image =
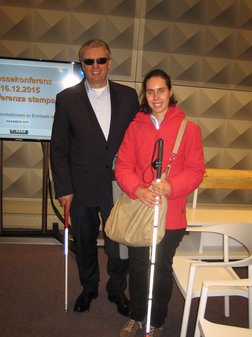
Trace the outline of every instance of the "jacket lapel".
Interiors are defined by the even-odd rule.
[[[96,129],[99,130],[99,134],[101,134],[105,141],[105,138],[103,132],[101,128],[98,120],[91,104],[87,94],[85,85],[84,83],[85,79],[77,86],[76,95],[76,100],[78,103],[81,109],[82,113],[84,113],[89,119],[91,124],[96,125]]]
[[[109,81],[110,88],[111,106],[111,118],[110,129],[108,139],[108,143],[111,139],[115,138],[113,136],[115,132],[117,123],[117,120],[119,117],[120,99],[120,93],[117,89],[113,82]]]

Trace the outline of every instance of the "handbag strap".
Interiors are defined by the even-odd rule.
[[[185,129],[187,122],[186,118],[184,118],[181,123],[177,136],[172,152],[165,172],[165,178],[167,178],[168,177],[172,162],[173,161],[174,161],[180,145]]]

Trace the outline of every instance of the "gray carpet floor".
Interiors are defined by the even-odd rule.
[[[81,291],[74,253],[69,253],[69,269],[68,287],[69,291],[68,302],[68,313],[64,312],[64,254],[62,245],[30,244],[0,244],[0,336],[5,337],[107,337],[119,337],[120,329],[127,319],[117,313],[116,306],[108,301],[105,288],[107,279],[106,266],[107,258],[102,247],[99,248],[99,259],[101,271],[101,279],[98,298],[93,301],[89,312],[80,314],[73,312],[73,306],[76,298]],[[230,325],[248,326],[247,300],[243,298],[231,298],[231,317],[226,319],[223,315],[223,298],[210,299],[207,309],[207,318]],[[169,307],[169,311],[161,337],[178,337],[180,329],[184,301],[175,283],[174,290]],[[194,327],[198,301],[193,301],[187,337],[193,337]],[[144,330],[136,336],[145,336]]]

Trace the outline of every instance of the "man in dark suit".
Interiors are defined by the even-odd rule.
[[[66,207],[70,211],[71,221],[76,248],[76,255],[80,280],[83,290],[77,299],[74,307],[74,311],[83,312],[89,309],[91,301],[98,296],[99,272],[97,242],[100,224],[99,213],[104,225],[112,207],[112,166],[114,158],[122,141],[126,129],[138,110],[138,99],[135,89],[112,82],[108,78],[108,73],[111,66],[111,53],[109,47],[103,40],[89,40],[80,47],[79,56],[85,76],[84,80],[80,83],[59,93],[56,99],[56,109],[53,126],[51,144],[51,161],[56,195],[62,207]],[[119,313],[127,316],[129,312],[129,302],[124,292],[126,288],[126,280],[128,268],[128,259],[123,260],[111,253],[113,243],[105,236],[105,248],[108,254],[108,261],[107,270],[110,277],[106,286],[109,300],[117,305]]]

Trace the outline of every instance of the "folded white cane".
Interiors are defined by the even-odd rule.
[[[150,278],[149,285],[148,308],[147,313],[146,334],[146,337],[149,337],[150,333],[151,312],[152,304],[152,297],[153,289],[154,275],[156,256],[156,248],[158,225],[159,210],[159,206],[155,205],[154,221],[153,228],[152,252],[151,257]],[[157,173],[157,182],[160,182],[161,178],[162,167],[163,151],[163,141],[162,139],[158,139],[158,159],[156,163]]]
[[[65,312],[69,311],[68,310],[68,235],[68,218],[67,203],[65,206],[65,219],[64,238],[64,247],[65,265]]]

